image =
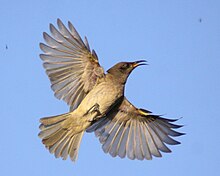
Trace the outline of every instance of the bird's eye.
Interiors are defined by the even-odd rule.
[[[129,68],[129,64],[127,63],[126,63],[122,65],[121,68],[122,69],[124,70],[125,69]]]

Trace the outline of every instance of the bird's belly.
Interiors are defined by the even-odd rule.
[[[77,109],[80,113],[85,114],[93,107],[97,104],[99,105],[99,109],[98,109],[101,114],[105,114],[109,109],[122,95],[122,91],[118,89],[118,87],[114,85],[105,84],[101,84],[97,86],[92,90],[91,90],[83,100]]]

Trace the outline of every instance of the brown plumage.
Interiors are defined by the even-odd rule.
[[[180,143],[171,138],[184,134],[172,130],[182,126],[173,124],[176,120],[167,119],[154,115],[149,111],[137,108],[130,103],[124,95],[124,90],[125,84],[129,75],[137,66],[146,65],[146,61],[142,60],[133,62],[121,62],[110,68],[105,75],[103,68],[99,64],[97,54],[93,49],[91,52],[87,38],[84,43],[81,38],[71,23],[68,21],[68,30],[59,19],[57,21],[58,30],[50,23],[51,36],[46,33],[42,33],[47,44],[40,43],[40,47],[43,52],[40,56],[44,63],[44,67],[51,82],[51,87],[54,92],[56,97],[65,101],[70,107],[70,112],[65,114],[40,119],[40,131],[39,136],[46,148],[57,157],[61,157],[66,160],[68,156],[74,161],[77,159],[80,142],[85,131],[90,132],[94,132],[101,142],[104,152],[109,153],[114,157],[118,156],[122,158],[126,156],[131,159],[152,159],[152,155],[157,157],[161,157],[160,151],[165,152],[171,152],[165,143],[173,145]]]

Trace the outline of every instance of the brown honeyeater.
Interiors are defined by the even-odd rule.
[[[154,114],[147,110],[135,107],[124,95],[125,84],[130,73],[137,67],[142,65],[146,65],[146,61],[142,60],[131,62],[122,62],[118,63],[105,72],[99,63],[97,53],[90,48],[86,37],[84,42],[72,24],[68,21],[68,29],[59,18],[57,21],[58,29],[54,25],[50,24],[50,29],[51,35],[43,33],[46,44],[40,42],[40,47],[43,52],[40,57],[43,61],[43,65],[50,80],[52,89],[56,97],[65,101],[70,107],[70,112],[60,115],[42,118],[40,120],[40,131],[39,136],[48,150],[57,157],[61,157],[65,160],[69,157],[73,162],[77,159],[80,143],[84,132],[94,132],[99,139],[105,153],[109,153],[113,157],[118,156],[122,158],[127,156],[129,159],[148,160],[152,159],[152,156],[161,157],[161,152],[172,152],[165,144],[174,145],[180,143],[172,138],[184,134],[173,130],[183,126],[174,124],[175,120],[164,118]]]

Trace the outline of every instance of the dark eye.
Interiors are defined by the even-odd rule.
[[[127,63],[126,63],[122,65],[121,68],[121,69],[125,70],[125,69],[129,68],[129,64]]]

